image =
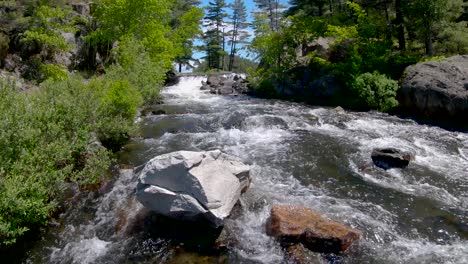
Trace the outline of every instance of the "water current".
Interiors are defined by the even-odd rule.
[[[413,121],[375,112],[349,112],[331,108],[315,107],[289,102],[258,99],[245,96],[218,96],[199,89],[205,77],[183,77],[178,85],[163,90],[164,104],[154,107],[166,111],[164,115],[150,115],[139,119],[140,133],[120,153],[120,163],[137,170],[154,156],[178,150],[191,150],[196,151],[218,149],[241,158],[244,162],[251,165],[252,186],[242,198],[236,214],[226,221],[225,231],[230,234],[232,242],[224,253],[212,254],[194,249],[183,249],[185,245],[157,235],[158,224],[145,218],[144,209],[135,199],[135,188],[138,176],[133,170],[124,169],[102,190],[77,199],[72,208],[62,215],[62,224],[48,232],[29,254],[27,263],[282,263],[286,263],[285,255],[279,244],[265,234],[265,224],[272,204],[281,203],[305,205],[332,219],[339,221],[362,231],[362,239],[338,262],[346,263],[468,263],[468,134],[418,124]],[[370,158],[373,148],[393,147],[414,153],[415,159],[408,168],[383,171],[374,167]]]

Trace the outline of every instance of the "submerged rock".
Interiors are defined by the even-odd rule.
[[[411,153],[401,151],[397,149],[393,148],[386,148],[382,149],[374,149],[371,155],[371,157],[375,165],[386,170],[393,168],[406,168],[409,164],[413,157]]]
[[[137,198],[143,205],[151,210],[163,215],[179,219],[196,221],[206,219],[216,227],[222,226],[224,219],[230,215],[232,209],[240,197],[241,193],[245,191],[250,184],[250,167],[244,164],[237,158],[223,153],[218,150],[203,152],[180,151],[158,156],[148,162],[140,174],[136,194]]]
[[[324,263],[324,261],[320,255],[319,253],[315,253],[310,251],[307,249],[301,244],[296,244],[298,245],[293,245],[287,248],[286,251],[288,257],[291,262],[297,264],[317,264]]]
[[[344,252],[350,247],[352,243],[360,238],[360,233],[356,230],[336,222],[323,217],[309,208],[293,205],[273,205],[271,211],[271,215],[267,222],[266,228],[267,234],[274,237],[279,240],[284,247],[288,248],[292,245],[301,243],[311,251],[325,253],[339,253]]]

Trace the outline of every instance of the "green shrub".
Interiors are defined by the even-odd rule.
[[[129,133],[133,127],[133,121],[138,107],[142,104],[141,96],[135,87],[126,80],[108,81],[104,78],[95,78],[86,84],[79,76],[72,76],[65,80],[49,79],[42,83],[40,90],[27,93],[16,92],[15,83],[0,79],[0,247],[4,247],[12,244],[27,231],[46,224],[59,199],[63,182],[72,181],[84,185],[100,182],[107,174],[111,161],[110,152],[95,142],[98,135],[115,136]]]
[[[34,8],[34,11],[30,19],[28,29],[24,32],[20,34],[21,40],[23,43],[34,42],[38,43],[41,47],[46,49],[52,53],[58,50],[66,50],[70,48],[66,41],[59,33],[63,31],[73,32],[75,30],[65,22],[66,18],[71,11],[68,9],[63,9],[59,7],[52,7],[41,3],[38,7]]]
[[[40,64],[39,69],[39,70],[43,77],[42,79],[45,80],[50,79],[58,81],[67,79],[67,72],[62,66],[54,64]]]
[[[396,97],[398,88],[398,83],[384,75],[377,72],[373,73],[365,73],[358,76],[354,81],[352,88],[357,94],[363,106],[381,111],[387,111],[399,105]]]
[[[136,114],[137,108],[141,105],[142,101],[141,96],[138,92],[136,88],[130,84],[127,80],[120,80],[112,83],[109,86],[106,90],[104,95],[100,102],[99,108],[100,112],[104,115],[113,116],[118,116],[128,120],[132,121]]]
[[[169,69],[165,67],[166,62],[162,62],[153,60],[142,42],[130,37],[126,37],[119,43],[119,47],[115,51],[119,65],[112,65],[107,71],[106,78],[110,80],[118,80],[123,79],[128,80],[130,84],[137,88],[146,103],[151,103],[159,100],[159,93],[163,86],[165,78],[165,74]]]

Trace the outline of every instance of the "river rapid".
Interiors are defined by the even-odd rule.
[[[183,242],[158,235],[158,224],[135,199],[135,187],[139,175],[132,170],[120,170],[114,180],[96,192],[75,199],[73,206],[61,216],[61,225],[52,228],[28,254],[28,263],[288,263],[279,244],[265,234],[265,225],[272,203],[300,204],[309,207],[332,219],[362,231],[362,239],[343,257],[328,259],[330,263],[468,263],[468,134],[418,124],[413,121],[375,112],[349,112],[288,102],[258,99],[245,96],[218,96],[199,89],[205,77],[183,77],[178,85],[163,90],[164,104],[154,107],[167,113],[162,115],[150,115],[139,119],[140,136],[132,140],[120,153],[119,162],[138,171],[145,163],[156,155],[181,150],[197,151],[218,149],[241,158],[244,162],[251,165],[252,187],[241,198],[240,205],[232,217],[226,221],[225,229],[230,242],[224,252],[209,252],[191,247],[187,249]],[[372,148],[393,147],[414,153],[415,159],[407,169],[380,170],[373,167],[371,157]]]

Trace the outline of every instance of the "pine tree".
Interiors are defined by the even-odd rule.
[[[233,15],[231,16],[232,24],[233,29],[229,32],[231,36],[230,44],[231,44],[230,52],[229,65],[228,67],[229,71],[233,71],[234,62],[237,51],[237,45],[245,41],[249,36],[248,32],[245,30],[248,26],[247,19],[247,13],[245,5],[243,0],[235,0],[231,6],[233,11]]]
[[[272,31],[277,31],[279,28],[280,24],[279,22],[282,16],[282,14],[280,10],[284,8],[284,6],[279,3],[279,0],[254,0],[258,9],[256,16],[263,17],[267,17],[269,22],[268,21],[269,26]]]
[[[204,35],[204,40],[206,45],[205,50],[207,54],[206,58],[208,61],[208,65],[210,69],[224,69],[223,64],[225,52],[223,47],[224,45],[224,20],[227,16],[225,9],[227,5],[224,0],[215,0],[210,2],[206,9],[207,15],[206,13],[205,20],[206,22],[204,26],[208,28]]]

